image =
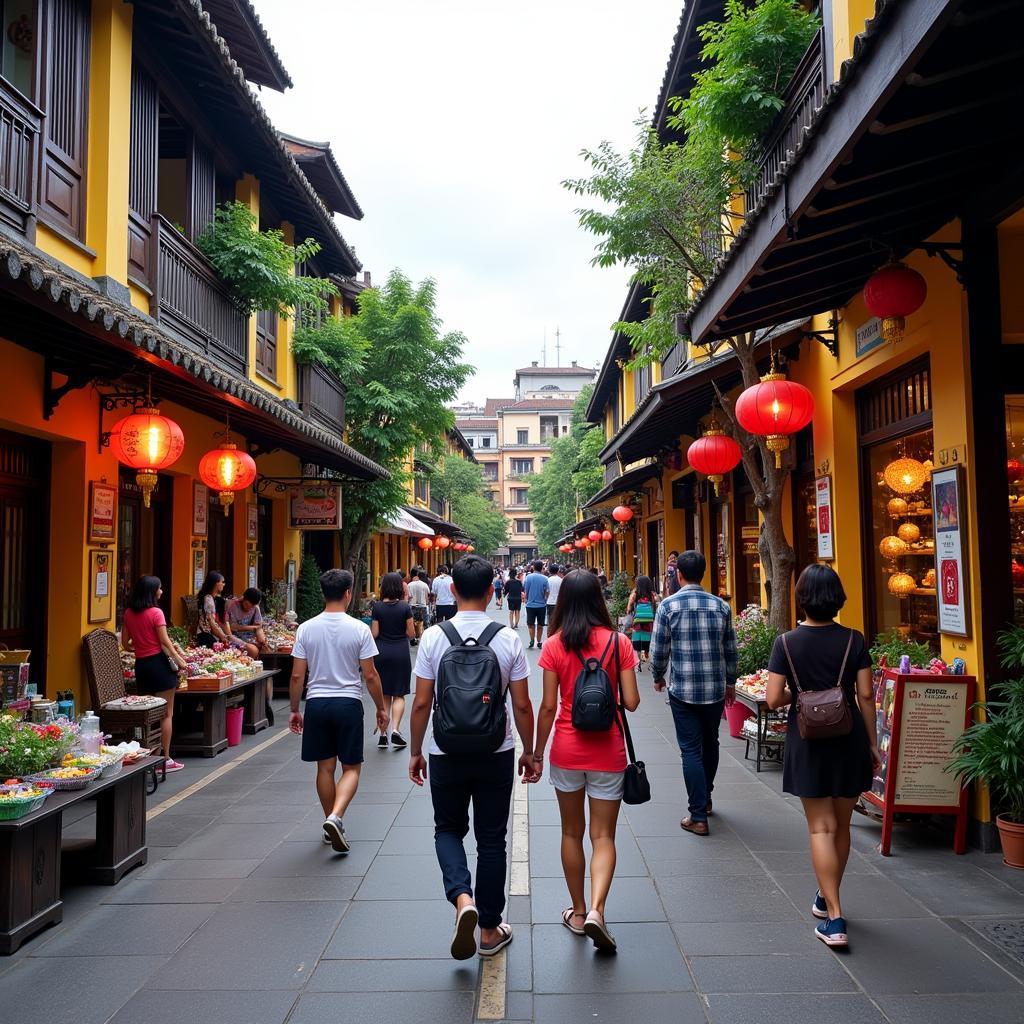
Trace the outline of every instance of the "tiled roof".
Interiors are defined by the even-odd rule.
[[[293,83],[280,57],[250,0],[204,0],[204,5],[218,25],[219,32],[234,49],[238,61],[242,66],[249,81],[281,90],[291,87]]]
[[[497,418],[491,419],[457,419],[454,424],[462,430],[480,430],[497,429]]]
[[[534,410],[538,409],[557,410],[572,410],[574,402],[572,399],[530,399],[512,403],[499,410],[499,416],[503,411],[518,410]]]
[[[484,415],[488,417],[495,416],[498,410],[504,407],[514,405],[517,399],[513,398],[503,398],[499,399],[489,398],[485,400]]]
[[[329,143],[308,141],[282,132],[281,136],[289,152],[302,167],[323,201],[332,211],[341,213],[362,220],[363,213],[335,158]]]

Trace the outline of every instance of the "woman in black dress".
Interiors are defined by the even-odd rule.
[[[816,936],[830,946],[847,947],[847,926],[842,914],[839,891],[850,850],[850,822],[857,798],[871,787],[874,771],[880,764],[876,735],[876,719],[870,655],[863,635],[832,621],[847,599],[838,575],[827,565],[813,564],[804,569],[796,586],[796,602],[806,615],[796,629],[777,639],[768,666],[767,703],[772,709],[790,705],[784,764],[783,791],[801,797],[809,829],[812,862],[819,887],[810,912],[822,922],[816,927]],[[798,729],[796,701],[800,691],[829,689],[841,685],[852,714],[852,730],[846,735],[825,739],[802,739]]]
[[[403,599],[404,579],[400,572],[391,572],[383,576],[380,591],[381,600],[375,602],[372,611],[371,632],[377,644],[378,652],[375,662],[381,681],[385,704],[390,720],[390,740],[394,750],[405,748],[407,744],[400,731],[401,721],[405,711],[406,697],[410,691],[411,669],[410,641],[416,636],[411,605]],[[384,730],[378,740],[378,750],[388,749],[388,732]]]
[[[512,569],[504,587],[504,592],[507,602],[509,617],[509,627],[513,629],[519,628],[524,588],[521,571]]]

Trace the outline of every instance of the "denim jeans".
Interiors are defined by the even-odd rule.
[[[719,729],[724,706],[724,699],[710,704],[694,704],[683,702],[670,694],[670,705],[681,755],[684,780],[687,791],[689,816],[696,822],[707,822],[707,804],[711,796],[719,762]]]
[[[435,849],[443,877],[446,897],[453,905],[461,894],[475,895],[463,841],[469,830],[469,807],[472,800],[478,859],[475,898],[481,928],[495,928],[501,923],[505,902],[505,884],[507,868],[506,844],[511,800],[515,776],[515,752],[509,751],[485,755],[430,755],[428,771],[435,822]]]

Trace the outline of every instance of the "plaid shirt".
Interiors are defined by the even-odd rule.
[[[737,674],[737,650],[730,606],[720,598],[707,592],[697,584],[688,584],[679,591],[661,602],[655,618],[650,648],[650,661],[654,680],[664,679],[671,654],[671,673],[668,686],[671,695],[685,703],[708,704],[724,699],[726,685],[734,685]]]

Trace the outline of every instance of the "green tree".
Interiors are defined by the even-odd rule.
[[[312,554],[307,554],[302,557],[296,585],[296,613],[299,622],[303,622],[321,613],[324,607],[323,592],[320,583],[321,568]]]
[[[487,489],[481,465],[454,455],[446,455],[440,461],[431,477],[431,494],[440,500],[450,502],[452,520],[472,538],[475,552],[488,558],[508,541],[508,526],[506,518],[485,495]]]
[[[410,454],[425,445],[439,457],[447,431],[453,426],[454,416],[447,406],[473,371],[462,359],[465,338],[460,332],[444,332],[436,310],[436,284],[430,279],[416,286],[396,268],[382,288],[361,292],[358,313],[341,321],[345,352],[364,352],[361,371],[347,378],[346,441],[390,472],[390,479],[344,484],[343,561],[359,581],[365,549],[374,528],[406,502],[409,477],[407,465]]]

